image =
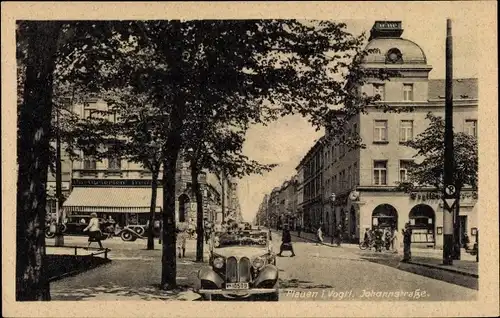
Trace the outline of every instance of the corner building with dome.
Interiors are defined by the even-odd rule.
[[[347,133],[358,133],[367,148],[350,150],[346,147],[325,143],[321,145],[322,151],[321,161],[322,173],[318,174],[322,190],[322,209],[308,209],[308,202],[304,201],[300,208],[311,226],[322,224],[325,233],[331,235],[335,226],[341,225],[344,239],[354,243],[362,241],[367,228],[395,226],[399,233],[408,221],[413,229],[412,244],[439,249],[443,244],[443,201],[431,188],[409,194],[393,191],[398,182],[406,180],[410,162],[421,158],[413,158],[416,151],[402,144],[424,131],[430,125],[425,115],[429,112],[444,118],[445,79],[429,79],[432,67],[421,47],[416,43],[403,37],[402,21],[375,21],[366,49],[378,49],[378,53],[370,54],[364,58],[364,67],[399,71],[399,75],[387,81],[368,79],[359,91],[371,95],[380,95],[381,102],[393,106],[414,106],[414,112],[390,113],[371,107],[366,114],[360,114],[350,121]],[[478,84],[476,78],[455,78],[453,82],[453,118],[454,132],[465,132],[477,137],[478,99]],[[477,195],[467,188],[461,192],[459,221],[462,235],[467,232],[472,245],[476,239],[475,235],[478,226]],[[333,204],[330,199],[333,193],[335,197]],[[341,140],[346,136],[336,136]]]

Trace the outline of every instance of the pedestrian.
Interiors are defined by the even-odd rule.
[[[319,226],[317,230],[317,241],[316,245],[323,244],[323,234],[321,228],[321,226]]]
[[[336,232],[336,236],[337,246],[340,247],[342,239],[342,225],[340,224],[338,224]]]
[[[300,224],[298,225],[297,226],[298,237],[300,237],[301,233],[301,228]]]
[[[83,229],[84,232],[88,231],[88,237],[89,235],[87,249],[89,248],[91,243],[96,241],[99,245],[100,249],[103,249],[103,244],[102,246],[101,239],[102,233],[100,229],[99,222],[99,220],[96,213],[91,213],[91,218],[87,227]]]
[[[185,255],[186,243],[188,234],[186,230],[179,227],[178,226],[176,230],[177,234],[176,242],[177,246],[177,250],[178,258],[182,258],[186,256]]]
[[[467,233],[464,233],[463,238],[463,248],[464,246],[465,250],[469,250],[469,247],[470,241],[469,237]]]
[[[292,252],[290,253],[292,253],[290,257],[294,257],[295,255],[292,244],[290,231],[288,227],[288,226],[285,225],[283,230],[282,237],[282,242],[280,247],[280,251],[277,255],[281,257],[282,256],[282,252],[287,250]]]
[[[394,227],[392,227],[391,232],[391,248],[392,252],[397,254],[398,252],[399,246],[398,233]]]
[[[402,231],[403,237],[404,251],[403,262],[407,262],[411,261],[411,242],[412,230],[409,223],[406,223],[404,228]]]
[[[272,241],[272,232],[270,227],[268,230],[268,232],[269,240]]]

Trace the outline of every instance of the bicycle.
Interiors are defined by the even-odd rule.
[[[371,241],[364,241],[360,243],[359,244],[359,248],[362,250],[370,249],[368,250],[370,250],[375,247],[375,241],[373,240],[369,240]]]

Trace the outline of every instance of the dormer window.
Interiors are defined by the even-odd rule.
[[[389,49],[386,55],[386,63],[390,63],[394,64],[399,63],[403,63],[402,54],[400,50],[396,48]]]

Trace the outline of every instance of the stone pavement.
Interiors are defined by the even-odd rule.
[[[161,266],[162,246],[155,240],[155,250],[146,250],[146,239],[134,242],[122,242],[118,237],[104,242],[105,247],[110,247],[111,251],[108,256],[112,261],[105,265],[95,268],[72,277],[68,277],[50,284],[52,300],[154,300],[197,300],[200,296],[192,291],[198,282],[197,271],[208,263],[195,263],[196,242],[189,239],[186,250],[186,257],[181,259],[177,258],[177,279],[178,289],[171,291],[164,291],[159,288],[161,277]],[[70,237],[65,243],[73,245],[81,245],[79,241],[86,238]]]
[[[420,248],[412,247],[412,259],[411,264],[423,266],[440,270],[450,271],[455,273],[478,278],[478,262],[476,262],[476,257],[467,253],[464,248],[461,251],[461,260],[454,260],[452,265],[442,265],[442,249]],[[300,239],[316,242],[316,233],[300,232]],[[322,245],[333,247],[338,247],[334,244],[332,244],[331,236],[325,235]],[[360,251],[358,244],[342,243],[341,247]],[[291,231],[292,236],[299,237],[297,231]],[[400,249],[402,252],[402,247]]]

